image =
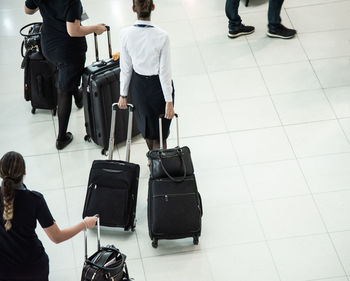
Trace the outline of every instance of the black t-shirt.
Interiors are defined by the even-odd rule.
[[[75,20],[81,20],[81,16],[83,11],[80,0],[26,0],[25,5],[30,9],[36,9],[38,6],[43,19],[43,24],[41,40],[42,48],[45,55],[51,60],[55,62],[67,62],[71,61],[85,53],[87,49],[87,46],[85,37],[70,37],[67,31],[66,22],[75,22]]]
[[[53,225],[54,220],[49,210],[45,200],[42,194],[38,192],[28,190],[24,185],[15,190],[14,211],[13,219],[11,220],[12,226],[10,230],[6,231],[4,227],[2,198],[0,192],[0,279],[18,278],[27,276],[35,276],[38,272],[43,271],[48,267],[48,258],[41,242],[36,235],[35,230],[38,220],[43,229]]]

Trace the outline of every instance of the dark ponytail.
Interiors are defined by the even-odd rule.
[[[25,171],[25,163],[22,155],[16,152],[12,151],[5,154],[0,160],[0,176],[3,180],[2,179],[1,189],[3,212],[2,216],[5,221],[5,228],[7,232],[12,226],[11,221],[13,217],[14,209],[15,189],[18,184],[22,182]]]
[[[134,9],[136,12],[139,18],[148,18],[150,17],[153,6],[153,0],[133,0]]]

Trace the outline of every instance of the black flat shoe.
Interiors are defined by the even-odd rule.
[[[73,139],[73,137],[72,133],[68,132],[66,134],[66,138],[62,140],[58,140],[57,138],[56,143],[56,147],[59,151],[60,150],[64,149],[67,145],[71,143]]]

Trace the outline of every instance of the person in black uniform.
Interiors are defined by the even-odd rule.
[[[23,158],[19,153],[11,151],[5,154],[0,160],[0,176],[2,179],[0,190],[0,281],[15,281],[19,280],[32,281],[47,281],[49,273],[49,259],[41,242],[35,233],[36,221],[38,221],[50,239],[55,243],[59,243],[69,239],[81,231],[88,228],[91,229],[96,225],[97,217],[85,217],[83,221],[72,227],[60,230],[52,216],[42,194],[38,192],[29,190],[23,183],[23,178],[25,174],[25,163]]]
[[[134,25],[123,29],[120,36],[121,45],[120,60],[121,71],[120,78],[120,98],[118,104],[120,108],[125,109],[127,106],[127,96],[130,90],[135,108],[135,115],[138,127],[142,135],[145,139],[149,150],[157,149],[160,147],[159,138],[159,128],[158,121],[159,115],[164,114],[166,119],[162,122],[163,138],[163,147],[166,148],[166,140],[169,134],[169,129],[171,121],[175,114],[173,106],[174,98],[174,90],[171,75],[170,47],[168,34],[161,29],[153,25],[151,21],[151,12],[155,7],[152,0],[134,0],[133,5],[133,11],[137,13],[138,19]]]
[[[41,35],[41,46],[44,57],[56,65],[58,69],[58,78],[56,87],[58,88],[58,115],[59,127],[56,148],[60,150],[67,146],[73,139],[73,135],[67,130],[72,104],[72,95],[74,96],[77,107],[80,108],[83,106],[81,93],[78,89],[85,64],[85,54],[87,50],[87,46],[85,36],[92,33],[102,34],[106,29],[105,25],[101,24],[90,26],[81,26],[82,15],[83,11],[80,0],[63,0],[55,1],[33,0],[26,0],[25,5],[25,14],[33,14],[39,10],[43,18],[43,25]]]

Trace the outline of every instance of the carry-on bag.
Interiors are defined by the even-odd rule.
[[[82,272],[81,281],[130,281],[126,261],[126,256],[122,253],[113,245],[108,245],[104,247],[101,247],[100,238],[100,222],[98,217],[97,224],[97,251],[92,255],[88,258],[87,247],[87,234],[85,229],[84,234],[85,260]]]
[[[24,97],[26,101],[31,101],[32,109],[31,113],[35,114],[36,109],[45,109],[52,110],[52,114],[56,116],[57,100],[57,90],[55,85],[57,77],[57,69],[55,65],[45,59],[41,51],[40,40],[42,23],[36,22],[27,25],[21,28],[20,33],[24,37],[21,48],[21,54],[23,58],[21,68],[24,69]],[[24,30],[29,28],[28,34],[24,34]]]
[[[107,30],[107,34],[109,55],[109,59],[105,60],[100,60],[98,47],[97,34],[94,33],[95,48],[96,62],[85,68],[82,78],[83,100],[86,132],[85,141],[91,141],[103,147],[102,154],[106,154],[109,143],[109,131],[111,119],[111,113],[110,109],[113,103],[118,102],[120,94],[120,68],[119,59],[115,61],[112,57],[112,51],[110,33],[110,27],[106,26]],[[117,123],[115,133],[115,143],[118,144],[126,139],[127,131],[128,113],[122,110],[118,110],[117,115],[118,122]],[[135,120],[133,126],[132,136],[139,134]],[[128,102],[132,103],[132,97],[130,93],[128,96]]]
[[[155,179],[159,178],[163,178],[170,177],[168,178],[180,177],[186,175],[188,176],[193,174],[194,172],[193,166],[191,158],[190,150],[187,146],[181,147],[179,145],[178,119],[177,114],[175,114],[176,119],[177,139],[177,145],[175,148],[165,149],[162,148],[162,141],[161,144],[161,149],[149,151],[147,154],[147,156],[150,161],[149,170],[150,168],[150,178]],[[159,118],[160,126],[164,115],[161,115],[161,118]],[[163,131],[160,131],[161,136]]]
[[[112,118],[111,123],[109,149],[108,156],[108,160],[94,160],[92,166],[90,173],[87,191],[83,213],[83,217],[87,216],[91,216],[97,213],[100,215],[101,225],[112,227],[123,227],[125,231],[130,230],[134,231],[136,224],[135,219],[139,176],[140,168],[138,164],[130,163],[130,155],[131,137],[133,114],[134,107],[130,104],[128,104],[129,117],[127,134],[126,149],[126,161],[112,160],[113,156],[114,142],[114,132],[116,127],[117,111],[118,103],[112,104]]]
[[[189,237],[193,237],[193,243],[197,246],[201,232],[201,219],[203,212],[201,198],[197,188],[195,177],[193,173],[193,168],[188,170],[193,174],[187,174],[187,168],[182,153],[177,153],[175,157],[171,153],[169,159],[176,164],[168,163],[168,167],[177,167],[179,171],[172,168],[172,175],[168,172],[162,164],[164,159],[157,160],[166,176],[162,178],[154,178],[150,177],[149,181],[148,200],[148,219],[149,235],[152,241],[152,247],[157,248],[159,239],[177,239]],[[159,118],[160,136],[160,152],[164,151],[166,155],[167,150],[162,148],[162,128],[161,124],[162,116]],[[179,148],[178,115],[176,115],[177,137],[177,148]],[[151,157],[151,163],[155,160]]]

